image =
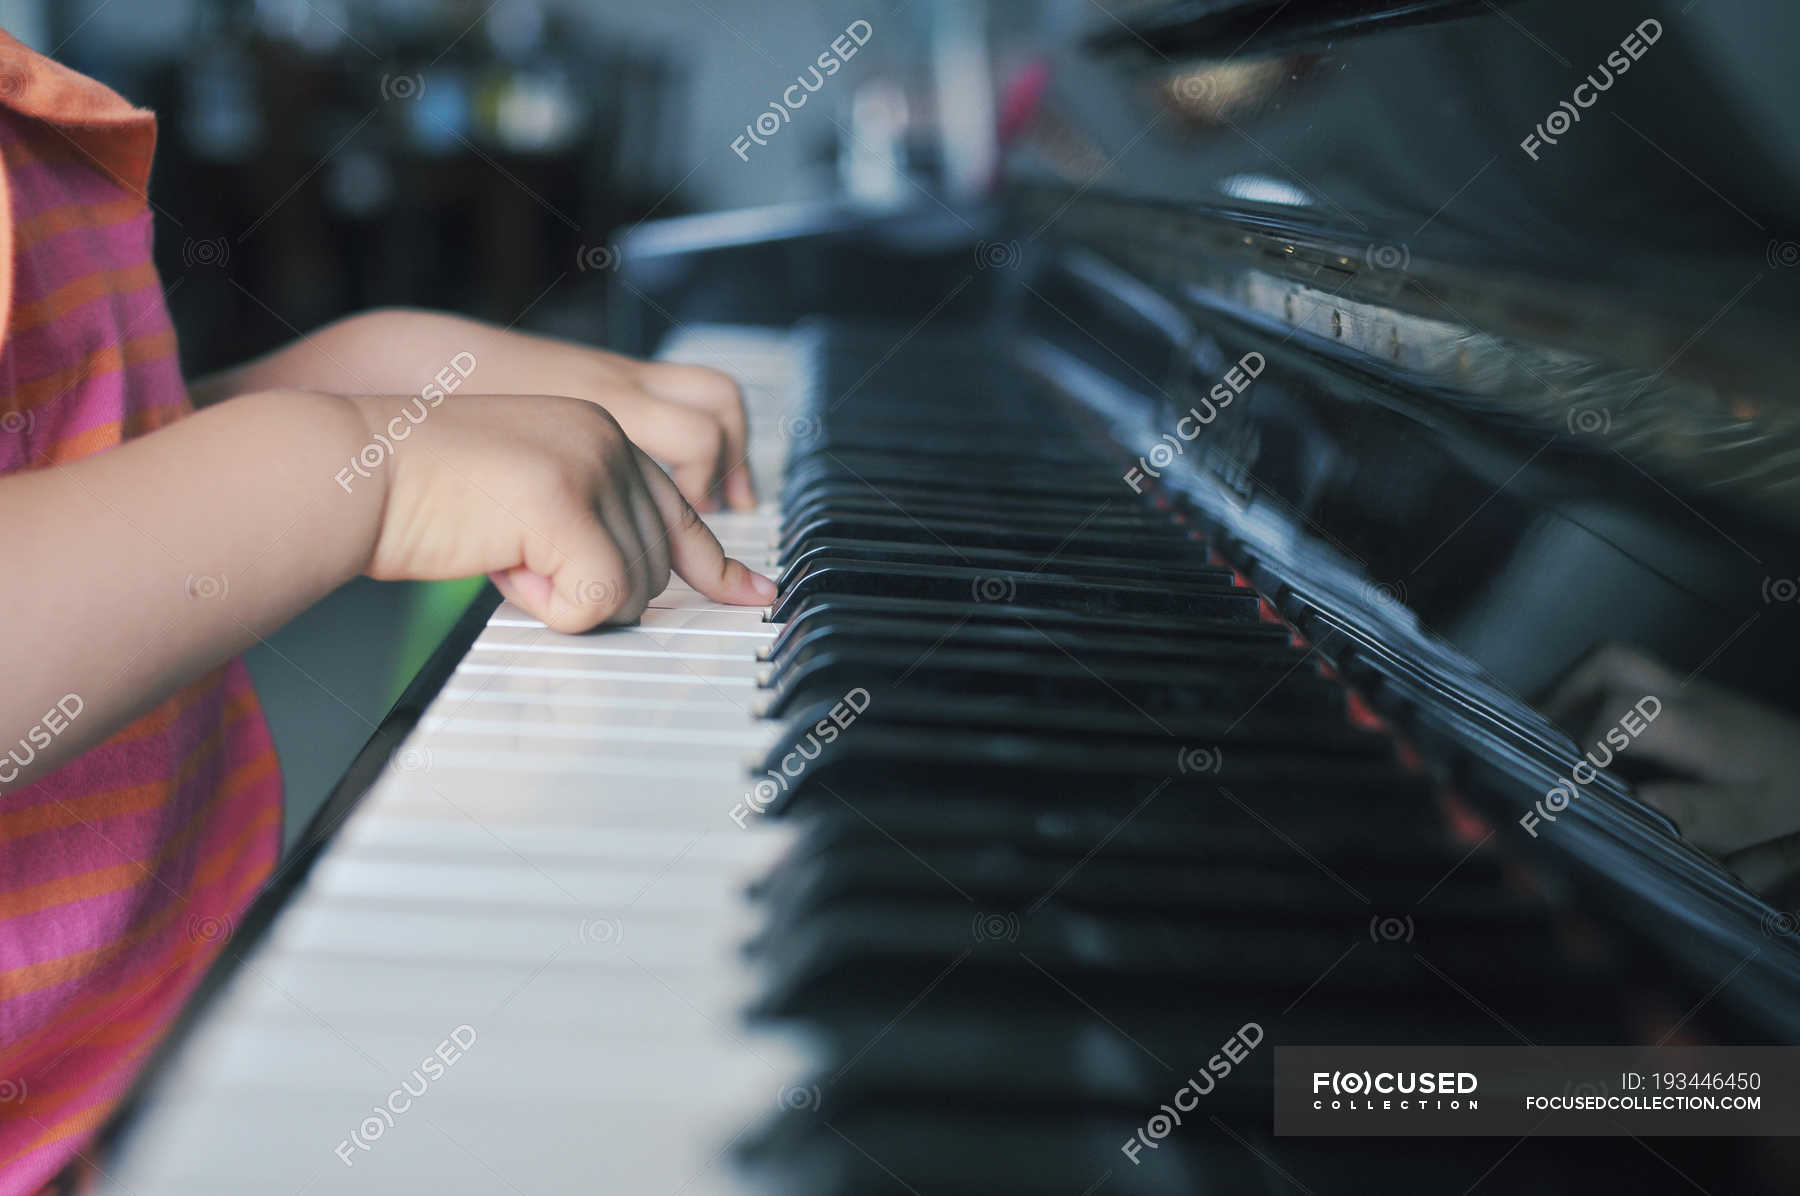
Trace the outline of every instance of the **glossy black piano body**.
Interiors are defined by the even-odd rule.
[[[1060,849],[1030,818],[963,823],[930,803],[935,777],[987,761],[980,734],[946,735],[948,756],[873,726],[861,749],[888,771],[822,771],[875,810],[888,842],[817,806],[816,873],[773,879],[765,899],[786,917],[843,904],[842,941],[783,946],[779,920],[757,949],[829,960],[767,995],[755,1015],[809,1026],[842,1045],[855,1081],[825,1086],[823,1108],[842,1143],[794,1110],[743,1147],[776,1183],[847,1190],[1179,1191],[1547,1190],[1784,1190],[1794,1170],[1779,1141],[1327,1141],[1270,1137],[1266,1061],[1153,1169],[1118,1155],[1168,1054],[1179,1071],[1259,1014],[1280,1042],[1794,1042],[1800,1029],[1800,963],[1789,924],[1603,776],[1555,826],[1520,823],[1581,754],[1528,703],[1598,643],[1631,640],[1689,671],[1789,708],[1800,616],[1782,583],[1798,576],[1788,339],[1800,294],[1782,214],[1797,211],[1794,125],[1772,119],[1783,82],[1726,78],[1708,55],[1754,51],[1671,4],[1205,3],[1137,6],[1062,47],[1029,145],[993,208],[959,215],[926,200],[904,215],[865,218],[837,207],[774,213],[752,235],[743,217],[666,221],[627,238],[617,293],[625,347],[648,351],[662,330],[701,318],[782,324],[815,316],[822,373],[789,503],[831,478],[816,437],[865,429],[945,431],[948,497],[992,494],[970,471],[1055,471],[1056,441],[975,449],[942,393],[1003,407],[1028,392],[1093,478],[1116,477],[1118,506],[1166,512],[1205,538],[1196,562],[1236,569],[1430,773],[1429,824],[1359,834],[1394,813],[1344,773],[1351,813],[1302,802],[1282,812],[1393,883],[1359,903],[1289,855],[1271,889],[1243,835],[1182,838],[1171,825],[1109,839],[1129,800],[1045,793],[1041,820],[1075,827],[1060,848],[1100,869],[1070,902],[1118,906],[1095,934],[1120,967],[1065,973],[1078,921],[1052,920],[1022,971],[1021,926],[1002,912],[968,968],[905,937],[943,912],[919,887],[919,859],[1000,911],[1041,878],[1030,857]],[[1454,842],[1471,851],[1439,938],[1410,950],[1407,844],[1435,854]],[[1309,903],[1368,921],[1343,973],[1282,969],[1313,950],[1271,928]],[[882,610],[857,611],[853,587],[834,616],[864,637],[841,669],[815,662],[825,692],[884,662]],[[1581,121],[1523,142],[1625,40],[1630,67],[1577,101]],[[1170,610],[1121,610],[1084,652],[1133,633],[1133,617],[1191,651]],[[944,509],[901,513],[973,552],[992,534]],[[1080,741],[1027,769],[1018,795],[1080,765]],[[863,539],[888,499],[834,515]],[[932,1003],[884,1036],[881,1025],[923,986]],[[1255,385],[1215,392],[1255,354]],[[897,712],[897,723],[934,726],[928,702]],[[967,632],[944,621],[948,671]],[[1480,972],[1490,997],[1453,979],[1462,966]]]

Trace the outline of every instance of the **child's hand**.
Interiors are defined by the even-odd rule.
[[[594,402],[544,395],[458,396],[427,412],[378,470],[387,490],[377,542],[365,572],[377,579],[446,579],[488,573],[506,597],[557,631],[578,632],[600,623],[633,621],[667,584],[671,568],[703,594],[719,602],[758,606],[773,601],[775,586],[728,556],[666,474],[628,439],[618,422]],[[410,403],[405,397],[351,397],[374,436]]]
[[[749,510],[757,501],[747,462],[747,425],[739,387],[728,375],[704,367],[642,361],[587,346],[512,331],[455,316],[411,310],[383,310],[345,318],[263,358],[189,385],[194,403],[207,407],[230,396],[274,389],[304,389],[336,394],[415,394],[454,361],[466,362],[467,391],[489,394],[566,395],[601,405],[636,445],[669,466],[682,493],[699,509],[712,510],[720,499],[732,509]]]
[[[1648,763],[1668,771],[1666,776],[1636,784],[1636,795],[1674,820],[1687,840],[1717,856],[1751,885],[1761,887],[1791,879],[1800,858],[1800,725],[1786,714],[1699,678],[1686,678],[1640,651],[1610,644],[1593,653],[1560,682],[1545,711],[1571,731],[1584,751],[1599,741],[1633,705],[1649,695],[1662,703],[1658,715],[1619,756],[1623,761]]]
[[[747,459],[747,422],[739,385],[728,375],[706,367],[643,361],[593,350],[596,358],[620,372],[618,384],[598,389],[591,397],[611,413],[634,443],[659,460],[668,462],[681,492],[703,511],[713,509],[715,494],[731,509],[747,510],[755,507],[756,497]]]

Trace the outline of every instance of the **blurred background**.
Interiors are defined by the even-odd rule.
[[[842,192],[848,175],[872,202],[898,198],[909,125],[930,85],[920,49],[966,6],[913,0],[847,3],[708,0],[656,5],[636,0],[0,0],[0,25],[24,43],[102,81],[160,116],[158,152],[150,192],[157,219],[156,254],[189,378],[251,357],[350,312],[380,305],[424,305],[593,343],[603,342],[616,237],[645,218],[812,200]],[[249,654],[288,778],[290,843],[481,584],[391,585],[357,582]],[[838,83],[823,88],[763,145],[735,153],[731,142],[855,20],[873,29]]]
[[[158,257],[190,376],[245,358],[345,312],[386,304],[428,304],[519,326],[593,338],[604,325],[606,249],[614,233],[645,218],[814,198],[833,192],[843,132],[859,99],[922,84],[911,72],[934,5],[710,0],[660,5],[618,0],[2,0],[0,22],[17,37],[158,112],[162,124],[151,194],[158,207]],[[824,87],[806,111],[743,157],[730,142],[852,20],[880,28],[854,64],[855,87]]]

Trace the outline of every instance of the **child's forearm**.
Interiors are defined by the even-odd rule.
[[[0,798],[101,740],[184,684],[232,657],[365,568],[379,533],[386,490],[382,472],[348,491],[332,479],[368,440],[367,423],[350,400],[326,394],[272,393],[246,396],[87,460],[0,478],[0,555],[12,572],[3,631],[8,679],[0,695]],[[2,753],[20,738],[40,749],[36,761],[21,770]]]
[[[562,395],[598,404],[613,416],[637,445],[669,466],[685,495],[705,509],[718,497],[740,510],[754,506],[756,499],[747,464],[747,425],[738,385],[722,373],[694,366],[638,361],[593,348],[525,334],[457,316],[415,310],[386,309],[345,318],[254,361],[192,383],[189,391],[196,405],[206,406],[239,393],[298,388],[349,394],[421,395],[436,404],[449,392]]]
[[[411,309],[382,309],[341,319],[251,362],[193,382],[189,389],[196,406],[205,406],[237,394],[277,388],[308,388],[338,393],[418,394],[448,371],[445,380],[460,387],[466,374],[473,389],[489,393],[570,394],[579,397],[612,381],[625,359],[594,349],[522,333],[454,315]]]

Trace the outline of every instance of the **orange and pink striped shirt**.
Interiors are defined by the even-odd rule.
[[[32,738],[0,739],[0,1196],[35,1193],[81,1157],[271,871],[281,843],[281,779],[272,743],[242,661],[233,661],[180,691],[108,740],[34,784],[6,785],[36,750]],[[151,114],[0,34],[0,473],[46,468],[99,453],[189,414],[172,328],[150,252],[151,216],[144,191],[156,132]],[[29,562],[12,562],[14,584],[31,584]]]

